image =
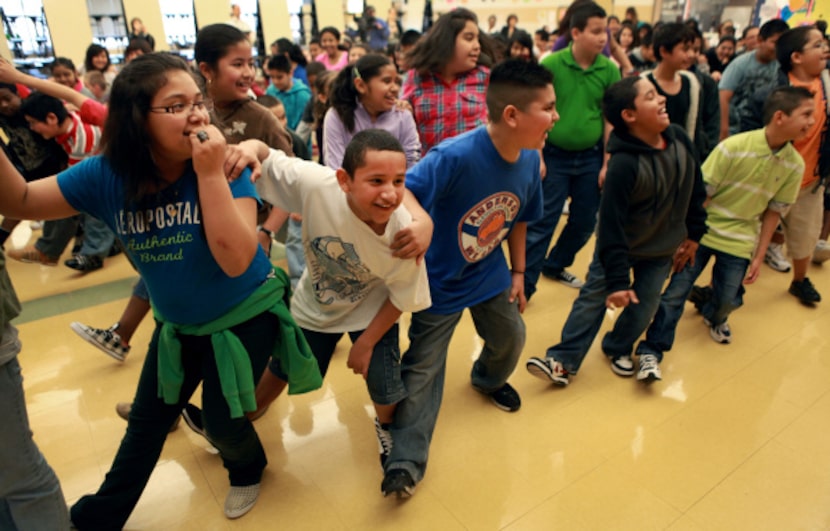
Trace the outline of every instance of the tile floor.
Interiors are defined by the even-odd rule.
[[[678,343],[662,363],[663,380],[648,387],[612,374],[596,345],[568,389],[557,389],[527,374],[523,362],[555,342],[577,291],[544,279],[525,316],[529,336],[525,354],[511,381],[522,395],[523,409],[512,415],[496,409],[470,387],[468,373],[481,343],[465,315],[451,345],[444,403],[435,434],[428,472],[413,498],[403,502],[382,498],[370,404],[362,380],[344,366],[349,341],[342,341],[323,389],[305,395],[281,398],[256,425],[270,460],[259,502],[249,514],[236,521],[225,520],[221,509],[228,485],[220,460],[207,451],[206,442],[183,427],[171,434],[150,483],[127,525],[130,530],[309,529],[321,530],[408,529],[471,530],[611,529],[736,530],[830,530],[830,332],[830,265],[811,267],[810,276],[828,300],[814,309],[802,306],[786,292],[790,276],[764,268],[759,282],[747,290],[746,305],[731,318],[733,344],[715,345],[690,304],[678,328]],[[135,275],[122,255],[108,260],[104,269],[84,276],[62,266],[55,268],[10,262],[8,266],[25,309],[18,322],[24,347],[21,357],[31,421],[37,443],[60,477],[68,503],[97,488],[106,472],[126,426],[114,413],[114,403],[131,399],[152,325],[146,321],[133,339],[133,352],[124,363],[116,362],[79,339],[68,327],[71,320],[107,327],[120,315]],[[7,246],[22,246],[31,235],[23,226]],[[584,276],[590,251],[584,250],[572,271]]]

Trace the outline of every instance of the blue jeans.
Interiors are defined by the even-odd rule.
[[[542,271],[554,273],[572,265],[576,254],[586,243],[594,231],[600,196],[598,178],[603,162],[603,150],[600,144],[584,151],[570,152],[546,143],[543,152],[548,174],[543,181],[544,212],[541,219],[528,223],[527,234],[525,283],[525,293],[528,298],[535,292],[539,276]],[[553,248],[547,255],[551,240],[568,197],[572,198],[567,223]]]
[[[45,221],[42,236],[35,242],[35,247],[50,258],[57,258],[65,251],[66,247],[76,234],[79,223],[83,222],[84,228],[84,236],[80,254],[91,256],[107,257],[110,250],[115,241],[115,235],[103,222],[89,215],[83,214],[64,219]]]
[[[285,245],[286,253],[286,257],[291,284],[292,289],[295,289],[298,282],[306,266],[304,254],[304,247],[302,239],[302,222],[288,218],[286,242]]]
[[[199,384],[202,383],[203,422],[211,443],[218,448],[232,486],[244,486],[258,483],[267,460],[256,432],[247,417],[231,418],[228,404],[223,394],[210,336],[179,335],[184,378],[178,402],[174,404],[167,404],[158,395],[158,342],[160,329],[157,325],[149,347],[130,414],[126,432],[110,469],[97,493],[82,497],[71,509],[72,521],[79,530],[121,529],[138,501],[159,457],[169,430]],[[249,354],[254,381],[262,374],[279,333],[280,326],[276,315],[266,312],[231,328]]]
[[[395,404],[406,397],[406,390],[403,385],[401,377],[401,357],[399,347],[399,327],[396,322],[375,345],[370,363],[366,380],[368,391],[373,402],[382,405]],[[343,333],[331,333],[301,329],[317,361],[321,376],[325,377],[337,344],[342,337]],[[287,376],[276,358],[272,358],[269,363],[269,371],[282,380],[287,381]],[[348,332],[353,344],[360,336],[363,331]]]
[[[103,259],[107,257],[115,241],[115,235],[105,223],[91,216],[85,214],[83,217],[84,237],[82,246],[79,254],[90,256],[97,256]]]
[[[442,399],[448,346],[463,312],[441,315],[423,311],[413,314],[409,331],[410,347],[402,359],[401,373],[408,396],[399,403],[390,430],[395,444],[385,466],[387,472],[393,469],[405,469],[417,483],[422,479],[426,469],[429,448]],[[485,341],[482,351],[473,365],[471,376],[473,386],[484,391],[494,391],[503,386],[515,368],[525,343],[526,331],[516,302],[509,303],[509,289],[495,297],[469,308],[477,333]]]
[[[673,275],[670,283],[663,294],[657,312],[644,340],[637,347],[637,354],[653,354],[662,360],[663,352],[671,349],[675,338],[676,326],[683,312],[685,303],[696,280],[711,258],[715,257],[712,280],[713,296],[701,309],[704,318],[717,325],[726,321],[730,313],[743,304],[742,296],[744,292],[743,281],[749,264],[749,260],[725,253],[700,245],[695,256],[694,265],[689,264],[680,272]]]
[[[596,254],[589,267],[586,282],[580,291],[561,333],[561,343],[549,348],[546,355],[560,362],[568,373],[573,374],[577,373],[601,326],[606,310],[605,301],[610,292],[606,286],[605,272]],[[603,352],[610,358],[614,358],[631,355],[634,343],[646,328],[654,315],[660,300],[660,292],[671,269],[672,257],[648,259],[637,259],[632,257],[630,260],[634,278],[633,288],[640,302],[626,307],[618,316],[611,331],[604,336],[602,343]]]
[[[0,367],[0,421],[3,431],[3,441],[0,445],[0,530],[68,529],[70,524],[66,504],[58,479],[33,440],[27,413],[21,369],[16,356],[15,357]],[[3,335],[10,329],[9,325]]]

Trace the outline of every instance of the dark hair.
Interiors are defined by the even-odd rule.
[[[376,54],[367,54],[359,59],[353,66],[347,66],[339,72],[332,86],[329,101],[330,106],[334,108],[349,133],[353,132],[355,127],[354,115],[359,95],[354,85],[356,74],[366,82],[379,75],[382,68],[392,64],[387,56]]]
[[[473,22],[477,27],[478,23],[477,15],[466,8],[457,8],[440,16],[430,29],[417,42],[408,55],[409,66],[422,74],[441,72],[451,61],[454,56],[456,38],[463,30],[468,22]],[[492,57],[492,50],[487,36],[479,34],[479,40],[481,47],[480,63],[483,56]]]
[[[790,86],[784,86],[774,89],[764,102],[762,114],[764,124],[768,125],[777,111],[782,111],[788,116],[806,100],[812,100],[814,96],[812,92],[804,87]]]
[[[613,20],[619,23],[621,22],[618,16],[612,14],[607,17],[607,22],[609,22],[609,23]]]
[[[140,51],[143,54],[148,54],[153,52],[152,48],[147,40],[140,38],[136,38],[131,40],[130,40],[129,44],[124,51],[124,55],[125,57],[129,55],[134,52]]]
[[[513,105],[523,112],[537,97],[538,90],[545,88],[553,83],[552,73],[537,63],[514,59],[508,59],[496,65],[492,70],[486,95],[486,101],[490,122],[498,123],[504,110],[509,105]]]
[[[507,53],[508,57],[510,54],[510,50],[514,43],[519,43],[522,47],[527,48],[530,52],[530,60],[535,62],[534,48],[534,44],[532,39],[530,35],[525,31],[517,30],[511,38]]]
[[[87,72],[98,69],[93,66],[92,59],[99,55],[103,52],[106,52],[107,58],[107,63],[105,67],[101,70],[102,72],[106,70],[110,67],[111,63],[109,53],[107,49],[102,46],[93,43],[89,45],[86,51],[84,65]]]
[[[193,75],[183,59],[168,53],[152,53],[140,56],[126,65],[115,79],[111,89],[108,114],[103,129],[101,141],[101,152],[111,165],[114,172],[123,178],[126,202],[140,200],[160,188],[163,183],[150,151],[151,139],[147,130],[147,120],[153,97],[168,81],[168,74],[172,71],[181,71]]]
[[[583,32],[590,18],[602,18],[604,21],[607,15],[605,10],[599,5],[592,1],[583,4],[575,8],[571,15],[568,30],[577,29]]]
[[[636,19],[638,19],[638,14],[636,8],[632,6],[631,6],[627,8],[625,12],[625,16],[631,15]]]
[[[281,100],[273,96],[267,94],[263,94],[256,98],[256,102],[265,107],[270,109],[271,108],[278,105],[284,105]]]
[[[20,109],[21,114],[32,118],[40,122],[45,122],[48,114],[52,113],[56,116],[59,123],[63,122],[69,115],[68,111],[62,101],[59,99],[41,92],[34,92],[22,101]]]
[[[718,44],[718,46],[725,42],[731,42],[735,47],[738,41],[732,36],[728,35],[719,39]]]
[[[630,77],[626,77],[607,88],[603,96],[602,103],[603,114],[608,122],[617,130],[621,132],[628,132],[628,126],[620,114],[625,110],[636,110],[635,101],[638,94],[637,83],[642,80],[637,76]]]
[[[826,34],[828,25],[827,21],[823,19],[820,19],[815,21],[815,26],[825,37],[826,39]]]
[[[400,142],[390,133],[384,130],[378,129],[366,129],[358,133],[354,136],[346,147],[344,154],[342,165],[343,170],[348,174],[350,178],[354,177],[355,171],[364,165],[366,152],[370,150],[375,151],[391,151],[405,154],[404,150]]]
[[[516,20],[514,21],[518,22],[518,17],[516,14],[512,13],[510,14],[509,14],[506,20],[506,23],[510,24],[509,23],[511,19]]]
[[[404,31],[400,38],[399,43],[400,46],[412,46],[421,38],[422,34],[416,30],[412,29]]]
[[[637,32],[639,39],[639,45],[647,47],[653,46],[654,32],[653,27],[649,24],[645,23],[638,28]],[[640,37],[639,35],[642,30],[645,33]]]
[[[666,23],[654,32],[654,36],[652,42],[655,56],[658,61],[662,60],[660,49],[664,47],[667,53],[671,53],[677,45],[694,42],[695,36],[692,30],[684,24],[680,23]]]
[[[56,57],[50,66],[50,70],[52,70],[57,66],[61,66],[71,70],[77,74],[77,69],[74,63],[71,59],[64,57]]]
[[[546,29],[542,28],[536,31],[535,30],[534,35],[539,37],[546,41],[550,38],[550,34]]]
[[[338,72],[335,72],[327,70],[317,75],[313,84],[316,97],[315,97],[312,109],[315,127],[323,118],[330,105],[331,99],[331,84],[334,80]],[[319,101],[319,97],[322,92],[326,92],[326,102]]]
[[[291,62],[295,63],[301,66],[306,66],[308,61],[302,51],[301,47],[288,39],[283,37],[276,40],[274,43],[277,46],[278,54],[287,55]]]
[[[315,76],[321,73],[326,71],[326,67],[323,63],[316,61],[310,61],[306,67],[306,76]]]
[[[620,38],[621,34],[624,29],[628,29],[632,34],[632,42],[629,49],[633,49],[634,47],[639,46],[639,34],[633,23],[628,20],[626,20],[621,23],[621,27],[616,36],[617,43],[620,43]]]
[[[249,42],[244,33],[232,25],[223,23],[218,23],[203,27],[197,34],[197,38],[194,48],[194,59],[197,64],[201,63],[205,63],[212,69],[217,68],[219,60],[227,54],[228,49],[242,41]]]
[[[320,45],[320,40],[319,36],[317,37],[310,38],[309,45],[314,44]]]
[[[792,53],[801,52],[809,41],[809,35],[810,31],[814,30],[815,26],[801,26],[789,30],[782,34],[778,40],[776,46],[776,55],[782,71],[789,74],[793,67],[792,60]]]
[[[320,30],[319,35],[320,39],[324,33],[331,33],[335,38],[339,42],[341,38],[341,34],[339,30],[335,27],[331,26],[326,26]]]
[[[18,90],[16,85],[12,83],[10,83],[0,82],[0,89],[6,89],[13,93],[14,94],[18,94]]]
[[[761,26],[759,32],[759,39],[765,40],[778,34],[781,34],[789,30],[789,25],[783,20],[777,18],[768,21]]]
[[[290,61],[286,56],[282,55],[275,55],[270,58],[267,62],[266,70],[275,70],[286,73],[290,74],[292,69],[292,65]]]
[[[742,41],[746,39],[749,32],[753,29],[758,29],[758,26],[752,25],[747,25],[742,32],[741,37]]]

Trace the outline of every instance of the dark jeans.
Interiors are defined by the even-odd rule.
[[[594,231],[600,195],[598,180],[603,161],[603,150],[600,144],[583,151],[567,151],[546,143],[543,152],[547,173],[543,183],[544,212],[542,218],[528,224],[527,235],[525,285],[525,293],[528,298],[535,292],[540,273],[560,271],[572,265],[576,254],[586,243]],[[568,219],[554,247],[546,257],[551,240],[568,197],[572,199]]]
[[[664,353],[672,348],[675,337],[676,327],[682,315],[685,303],[693,287],[694,283],[714,255],[715,259],[712,275],[713,296],[701,309],[702,316],[714,324],[720,324],[726,321],[729,314],[743,304],[742,296],[744,292],[743,281],[749,264],[749,260],[699,245],[693,265],[689,264],[680,272],[673,275],[670,283],[661,297],[660,305],[644,340],[637,347],[637,354],[653,354],[661,361]]]
[[[115,240],[115,235],[105,223],[91,216],[83,214],[64,219],[45,221],[42,236],[35,242],[35,247],[50,258],[59,258],[69,243],[76,234],[79,224],[83,221],[84,231],[84,236],[80,254],[106,258]]]
[[[382,405],[394,404],[406,397],[406,391],[401,380],[401,358],[399,346],[399,326],[396,322],[376,344],[371,358],[366,381],[370,396],[373,402]],[[331,333],[302,329],[304,335],[318,364],[321,376],[325,377],[337,344],[344,334],[339,332]],[[280,379],[287,381],[287,376],[276,359],[272,359],[269,363],[269,370]],[[360,337],[363,331],[354,331],[348,333],[353,344]]]
[[[596,254],[590,265],[585,285],[581,289],[561,333],[561,342],[547,350],[547,356],[561,362],[567,372],[576,375],[601,326],[606,312],[605,300],[610,293],[606,286],[605,272]],[[631,356],[634,343],[647,327],[655,313],[660,300],[660,292],[671,269],[672,261],[671,257],[651,259],[630,259],[634,278],[632,287],[640,302],[626,307],[618,316],[611,331],[604,336],[602,343],[603,352],[609,357]]]
[[[204,425],[210,440],[219,450],[232,486],[244,486],[258,483],[267,460],[257,434],[247,417],[231,418],[229,408],[222,391],[210,337],[180,335],[184,380],[177,404],[166,404],[158,395],[158,346],[159,328],[157,324],[144,364],[130,414],[126,433],[110,469],[97,493],[83,497],[71,508],[71,519],[78,529],[105,530],[122,528],[139,499],[159,458],[169,429],[201,381]],[[253,375],[260,375],[265,367],[279,333],[279,324],[277,316],[266,312],[232,328],[249,353]]]

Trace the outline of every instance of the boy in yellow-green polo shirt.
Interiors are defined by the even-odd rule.
[[[572,265],[576,254],[587,242],[595,227],[601,186],[605,171],[604,145],[609,129],[603,119],[601,108],[602,97],[606,89],[620,79],[619,68],[601,52],[607,41],[606,12],[597,3],[590,2],[573,10],[570,27],[571,44],[566,48],[548,56],[540,64],[552,72],[561,118],[556,127],[550,131],[543,152],[547,175],[543,183],[544,213],[542,218],[528,224],[526,252],[525,293],[528,300],[535,291],[540,273],[577,289],[584,283],[565,269]],[[554,248],[547,254],[553,233],[568,198],[572,200],[568,220]]]
[[[768,245],[782,213],[797,200],[805,162],[791,142],[804,136],[814,121],[813,95],[804,87],[781,87],[772,92],[765,103],[763,113],[765,128],[730,136],[718,145],[702,166],[708,197],[706,208],[708,231],[701,240],[694,260],[672,276],[671,281],[662,296],[660,305],[645,339],[637,346],[638,355],[652,354],[661,362],[664,351],[671,350],[677,324],[682,314],[685,300],[692,293],[692,299],[710,330],[711,337],[718,343],[731,343],[731,331],[727,322],[729,314],[742,305],[743,284],[751,284],[758,278]],[[694,283],[713,255],[715,259],[711,288],[694,288]]]

